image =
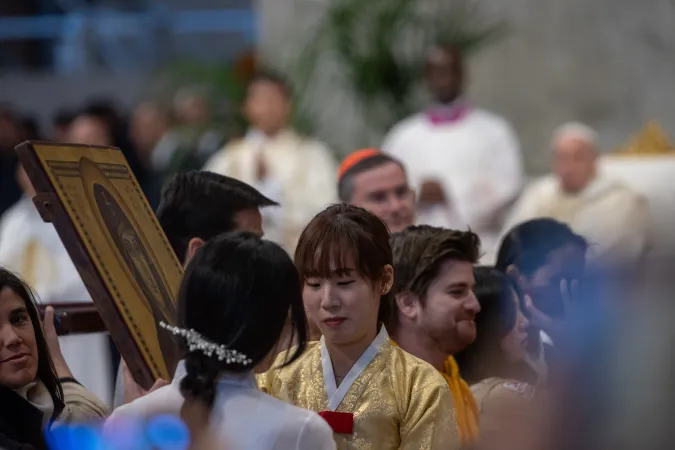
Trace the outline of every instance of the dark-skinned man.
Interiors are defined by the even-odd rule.
[[[399,159],[405,166],[411,186],[418,194],[417,223],[456,229],[465,229],[469,227],[480,236],[487,259],[491,258],[497,243],[504,213],[519,193],[522,183],[522,165],[518,140],[508,123],[501,117],[471,105],[464,95],[465,79],[465,65],[461,54],[455,47],[437,46],[429,50],[425,70],[425,82],[434,102],[427,109],[401,122],[392,129],[381,150]]]

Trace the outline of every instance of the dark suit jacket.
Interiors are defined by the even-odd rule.
[[[0,385],[0,447],[8,450],[21,449],[47,450],[42,427],[43,413],[29,402],[12,390]],[[63,410],[63,404],[57,404],[55,408],[55,417]]]

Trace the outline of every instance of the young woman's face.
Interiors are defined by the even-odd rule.
[[[317,325],[325,339],[334,345],[349,345],[373,337],[377,327],[378,311],[384,283],[378,281],[374,283],[359,276],[353,268],[334,268],[331,278],[309,277],[305,280],[303,291],[303,300],[310,320]]]
[[[519,304],[519,300],[516,292],[512,290],[513,301],[516,309],[516,317],[514,325],[510,332],[502,338],[500,345],[502,350],[510,362],[520,362],[524,360],[526,355],[528,334],[527,332],[529,324],[528,321],[521,311]]]
[[[34,381],[37,377],[38,361],[38,353],[36,339],[33,326],[24,300],[12,290],[6,287],[0,291],[0,385],[14,389],[18,389]]]

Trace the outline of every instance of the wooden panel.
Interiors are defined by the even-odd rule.
[[[54,309],[54,318],[56,333],[60,336],[76,334],[86,334],[91,333],[106,332],[107,328],[94,305],[86,303],[76,302],[78,303],[62,303],[49,305],[43,304],[37,305],[43,318],[47,306],[52,306]]]
[[[117,148],[34,142],[26,142],[17,147],[17,153],[37,193],[34,201],[43,219],[53,224],[88,289],[98,311],[139,384],[147,388],[158,378],[170,379],[178,358],[177,346],[171,336],[158,326],[160,319],[173,324],[175,316],[175,300],[182,273],[182,269],[121,151]]]

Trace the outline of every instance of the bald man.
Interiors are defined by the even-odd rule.
[[[552,173],[534,182],[527,188],[514,209],[506,225],[505,232],[513,226],[534,218],[549,217],[565,223],[589,241],[589,256],[593,259],[615,264],[623,264],[638,261],[646,252],[648,245],[648,233],[650,218],[649,207],[645,198],[617,180],[611,179],[598,173],[598,136],[594,130],[582,123],[568,123],[556,129],[551,140],[552,156]]]

